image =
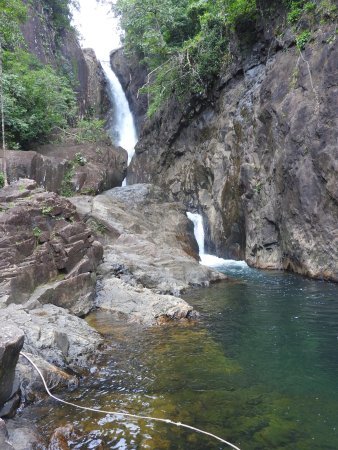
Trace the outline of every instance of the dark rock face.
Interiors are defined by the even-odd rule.
[[[139,89],[144,85],[147,79],[147,70],[145,66],[139,63],[135,57],[125,55],[123,48],[120,48],[110,53],[110,62],[113,70],[120,82],[128,100],[131,110],[133,114],[137,130],[140,131],[144,122],[147,109],[147,98],[145,94],[139,93]]]
[[[24,341],[24,333],[17,327],[4,322],[2,326],[2,329],[0,337],[0,417],[11,415],[12,407],[18,406],[18,403],[16,394],[19,386],[15,381],[15,369]]]
[[[335,29],[327,24],[313,35],[314,40],[301,54],[296,47],[288,47],[293,41],[269,43],[272,50],[265,60],[259,57],[234,63],[210,98],[197,105],[192,103],[183,109],[174,105],[160,117],[156,118],[145,127],[129,171],[128,182],[153,182],[171,193],[172,198],[180,200],[193,210],[199,210],[206,220],[208,248],[220,256],[246,259],[250,265],[261,268],[288,269],[308,276],[338,281],[338,195],[337,105],[338,88],[334,62],[338,57],[337,41],[330,38]],[[263,50],[256,55],[267,53],[263,42]]]
[[[7,151],[7,171],[10,182],[23,178],[34,179],[39,185],[52,192],[71,194],[80,193],[95,194],[111,188],[121,185],[126,173],[128,155],[124,149],[115,147],[108,142],[86,143],[78,144],[71,139],[61,144],[49,144],[38,147],[33,151]],[[79,155],[87,161],[82,165],[77,163],[77,159]]]
[[[104,118],[111,106],[107,90],[108,88],[107,83],[102,66],[98,60],[93,49],[84,49],[83,52],[88,71],[87,95],[87,99],[92,116]]]
[[[46,4],[39,0],[35,0],[31,2],[25,2],[28,7],[28,18],[21,28],[29,51],[35,55],[43,64],[49,64],[56,68],[62,66],[63,71],[65,71],[73,78],[78,81],[77,93],[80,110],[82,114],[87,112],[90,105],[87,98],[88,84],[88,70],[84,56],[79,44],[75,30],[71,28],[64,27],[60,30],[55,28],[50,9],[46,8]]]

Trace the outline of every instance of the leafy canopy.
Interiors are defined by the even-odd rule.
[[[75,118],[76,110],[76,101],[74,92],[70,87],[69,82],[64,76],[58,75],[52,67],[43,65],[33,56],[21,49],[14,52],[5,52],[3,62],[4,68],[3,79],[4,99],[5,121],[9,142],[12,147],[18,147],[27,145],[33,141],[39,140],[50,133],[55,126],[64,127]]]
[[[239,21],[252,19],[256,13],[256,0],[117,0],[115,9],[121,16],[121,23],[126,32],[125,39],[125,44],[127,51],[135,53],[147,64],[150,74],[147,84],[144,89],[148,94],[150,102],[149,115],[153,114],[165,101],[173,95],[183,100],[190,94],[204,94],[228,58],[229,32]]]
[[[75,95],[69,81],[66,77],[59,74],[52,67],[42,65],[35,57],[24,50],[24,41],[20,29],[20,25],[26,18],[26,7],[22,0],[0,0],[0,56],[1,76],[0,83],[3,96],[5,132],[9,147],[17,148],[27,145],[48,135],[55,126],[64,127],[75,118],[76,110],[76,104]],[[65,23],[69,22],[69,0],[43,0],[46,6],[50,8],[54,15],[64,19]]]

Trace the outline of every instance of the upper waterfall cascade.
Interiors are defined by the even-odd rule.
[[[137,134],[133,116],[132,116],[126,96],[118,79],[110,66],[110,55],[111,51],[121,46],[120,38],[119,21],[114,15],[111,9],[111,4],[103,2],[98,3],[96,0],[86,0],[79,3],[79,8],[73,8],[72,12],[74,25],[81,34],[81,43],[82,47],[89,47],[93,49],[99,61],[100,61],[110,87],[109,93],[111,101],[113,105],[113,115],[109,132],[114,143],[128,151],[128,165],[134,153],[134,148],[137,142]]]
[[[202,216],[200,214],[196,213],[187,212],[188,219],[192,221],[194,225],[194,232],[195,238],[198,244],[199,250],[199,255],[201,260],[201,264],[211,267],[230,266],[247,267],[246,261],[226,260],[218,257],[214,255],[206,254],[204,244],[205,240],[205,236]]]

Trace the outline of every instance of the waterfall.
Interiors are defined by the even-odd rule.
[[[205,251],[205,236],[202,216],[200,214],[196,213],[187,212],[188,219],[192,221],[194,225],[194,233],[199,249],[199,255],[201,260],[200,264],[212,267],[234,267],[243,268],[248,267],[245,261],[227,260],[218,257],[214,255],[206,254]]]
[[[102,66],[110,87],[109,93],[111,101],[114,107],[114,119],[112,122],[109,132],[113,142],[128,151],[128,166],[134,153],[134,149],[137,142],[137,135],[133,117],[130,110],[128,102],[121,85],[117,77],[110,67],[110,64],[105,61],[101,61]]]
[[[114,108],[113,113],[113,119],[110,125],[109,133],[114,144],[123,147],[128,153],[128,165],[134,153],[134,148],[137,142],[137,134],[133,116],[132,116],[126,96],[118,79],[110,66],[110,52],[115,49],[121,47],[118,17],[117,19],[111,11],[111,2],[92,0],[79,1],[79,8],[72,8],[73,23],[76,28],[81,34],[81,46],[93,48],[97,57],[101,64],[110,87],[109,95]]]
[[[199,249],[199,254],[201,258],[205,255],[204,250],[204,243],[205,237],[203,224],[203,220],[201,215],[196,213],[187,212],[187,215],[188,219],[192,221],[194,225],[194,233]]]

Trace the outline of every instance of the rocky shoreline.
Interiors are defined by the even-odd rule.
[[[20,422],[20,417],[13,419],[17,409],[43,398],[45,393],[39,376],[29,364],[18,355],[22,348],[41,369],[51,387],[61,390],[77,387],[80,377],[89,376],[105,340],[83,319],[89,312],[98,308],[114,313],[126,320],[149,326],[175,321],[196,319],[198,313],[177,295],[193,286],[205,286],[226,277],[199,264],[198,250],[191,222],[187,219],[183,205],[177,202],[169,202],[163,190],[147,183],[112,189],[94,197],[82,196],[66,199],[52,192],[47,192],[33,180],[20,179],[0,191],[0,219],[2,252],[0,290],[0,320],[7,325],[0,339],[0,416],[8,421],[8,436],[5,423],[1,423],[0,441],[8,449],[34,448],[33,443],[26,447],[20,446],[29,433],[34,442],[32,427]],[[65,448],[38,439],[39,448]]]

